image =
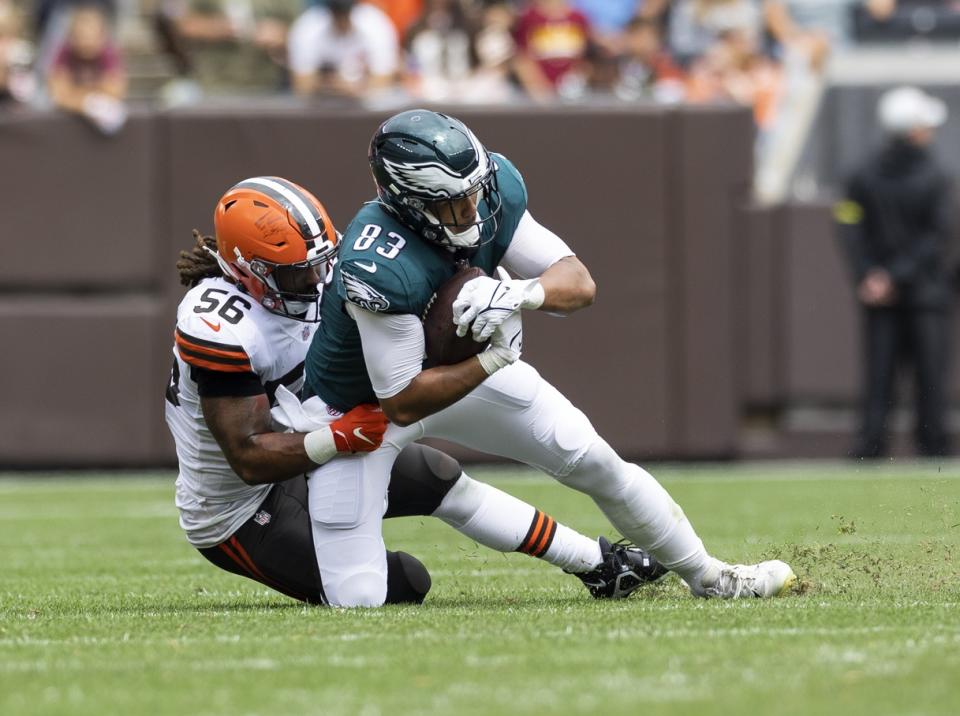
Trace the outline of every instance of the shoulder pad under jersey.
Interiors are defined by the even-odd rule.
[[[177,351],[184,362],[197,367],[224,372],[254,372],[254,360],[259,352],[260,332],[254,321],[247,316],[248,312],[259,309],[250,298],[225,281],[216,280],[202,282],[186,294],[179,307],[175,338]]]

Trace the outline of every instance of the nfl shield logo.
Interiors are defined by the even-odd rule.
[[[309,325],[305,325],[302,330],[302,341],[306,341],[310,338],[311,334],[311,328]]]
[[[271,515],[265,511],[261,510],[256,513],[254,517],[254,521],[261,526],[266,526],[271,520]]]

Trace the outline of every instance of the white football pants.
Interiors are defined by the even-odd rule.
[[[706,563],[707,555],[679,507],[650,475],[635,465],[623,462],[597,434],[587,417],[528,364],[521,361],[494,374],[461,401],[405,429],[391,425],[380,448],[371,453],[336,459],[309,474],[309,504],[317,557],[326,596],[332,606],[378,606],[386,597],[386,561],[381,529],[391,468],[397,455],[407,444],[424,437],[435,437],[528,464],[591,496],[620,532],[655,555],[666,566],[677,571],[685,578],[698,575]]]

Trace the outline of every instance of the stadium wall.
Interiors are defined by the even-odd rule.
[[[474,109],[458,111],[490,148],[511,156],[529,183],[531,212],[570,242],[594,273],[600,290],[595,307],[565,319],[529,315],[525,356],[587,413],[611,443],[627,456],[690,458],[727,457],[741,454],[741,419],[747,406],[779,406],[799,395],[851,401],[856,389],[851,305],[823,206],[756,209],[748,206],[753,134],[749,113],[735,108]],[[163,114],[135,113],[123,134],[105,140],[71,117],[30,113],[0,116],[3,259],[0,263],[0,369],[6,378],[0,424],[0,467],[154,466],[172,464],[175,455],[163,421],[163,392],[170,364],[175,308],[183,290],[176,282],[174,263],[194,227],[211,232],[213,203],[226,188],[246,175],[284,175],[315,189],[340,227],[372,192],[364,151],[382,113],[279,106],[239,111],[236,107],[181,110]]]

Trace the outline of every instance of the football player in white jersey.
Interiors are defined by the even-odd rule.
[[[315,553],[304,473],[340,455],[369,452],[381,445],[388,422],[377,405],[360,405],[345,414],[332,411],[310,416],[294,396],[302,386],[305,354],[317,327],[322,288],[336,259],[338,235],[321,203],[304,188],[279,177],[255,177],[236,184],[221,198],[215,211],[216,240],[196,234],[197,245],[177,262],[181,281],[191,287],[178,307],[173,369],[167,390],[166,419],[176,443],[179,465],[175,496],[181,524],[190,543],[215,565],[308,603],[354,604],[347,585],[337,584],[330,598],[330,577],[319,569]],[[532,506],[465,475],[457,462],[440,451],[414,444],[402,450],[393,468],[385,516],[428,515],[438,517],[474,540],[499,551],[518,551],[539,557],[579,577],[595,597],[623,597],[666,571],[638,548],[580,535]],[[387,603],[421,602],[431,586],[429,574],[417,559],[405,553],[387,551]],[[312,500],[334,515],[340,506],[335,482],[329,493]],[[348,564],[353,555],[344,549],[343,560]]]

